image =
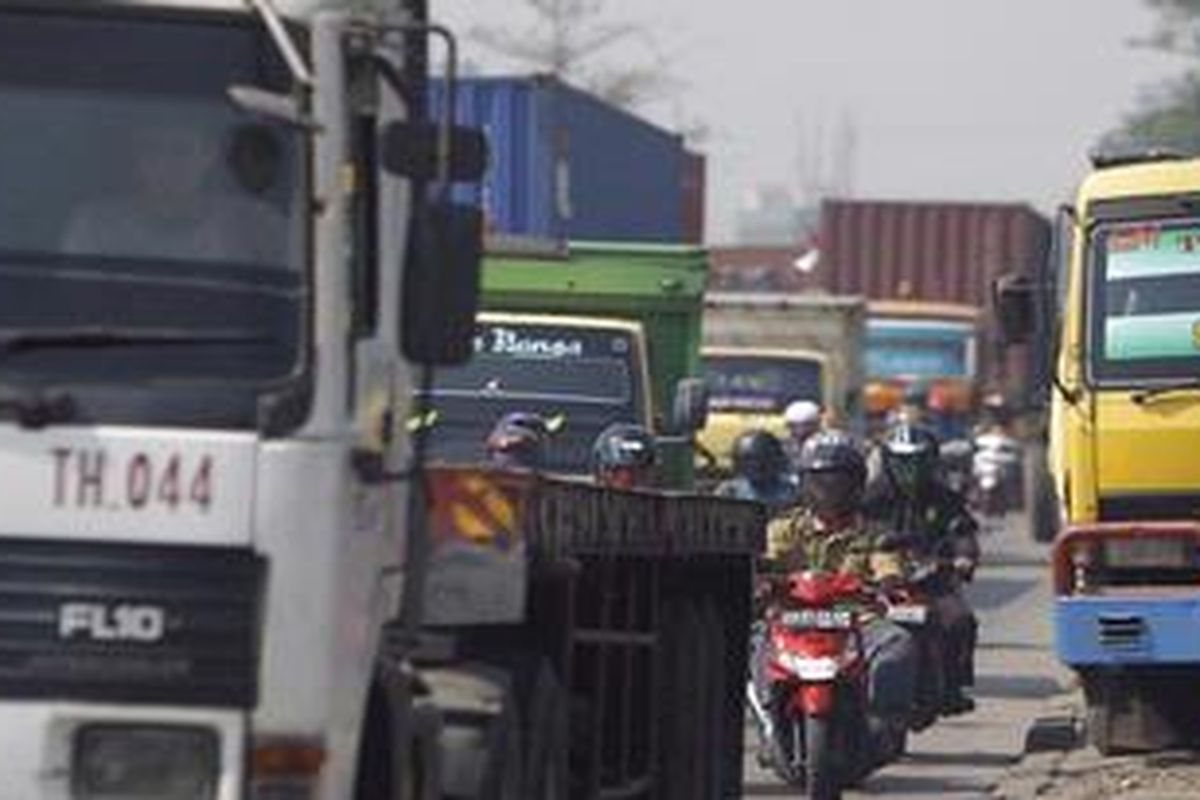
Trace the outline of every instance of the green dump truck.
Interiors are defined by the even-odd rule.
[[[482,306],[473,360],[466,366],[440,371],[434,381],[432,402],[438,416],[432,438],[433,454],[440,460],[458,463],[482,460],[485,435],[501,415],[514,411],[537,412],[553,422],[557,431],[550,444],[549,469],[560,474],[587,474],[591,447],[597,435],[612,422],[639,422],[661,437],[661,485],[679,488],[691,485],[691,428],[675,409],[687,410],[699,370],[700,323],[707,264],[704,250],[692,247],[611,243],[572,243],[566,248],[537,247],[511,242],[493,242],[484,263]]]

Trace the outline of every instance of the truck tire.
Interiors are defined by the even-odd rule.
[[[569,706],[567,694],[558,676],[548,660],[543,660],[539,663],[529,699],[525,705],[526,733],[526,749],[525,776],[529,800],[567,800],[569,771]]]
[[[1105,756],[1144,752],[1154,752],[1177,747],[1195,747],[1198,737],[1196,719],[1200,709],[1200,701],[1195,698],[1193,689],[1198,677],[1193,670],[1168,670],[1143,667],[1124,670],[1089,670],[1081,676],[1087,709],[1087,731],[1089,741]]]
[[[441,728],[440,712],[423,698],[415,695],[409,679],[400,670],[380,669],[370,688],[360,744],[354,795],[356,800],[436,800],[440,797],[437,743]]]
[[[1057,489],[1051,476],[1044,465],[1032,470],[1030,498],[1028,506],[1031,535],[1035,541],[1043,543],[1053,542],[1061,526],[1062,516]]]
[[[696,610],[690,602],[675,599],[664,609],[661,633],[661,683],[658,696],[662,706],[659,748],[661,791],[655,794],[663,800],[693,800],[703,797],[703,776],[700,765],[714,754],[704,752],[705,737],[702,729],[706,723],[703,703],[699,702],[706,691],[706,677],[702,668],[706,649],[701,638],[703,633]]]
[[[485,665],[463,665],[454,669],[432,670],[423,675],[443,716],[439,753],[442,777],[442,797],[449,800],[524,800],[522,730],[517,700],[509,673]]]

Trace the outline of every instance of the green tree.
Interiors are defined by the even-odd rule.
[[[1102,145],[1121,147],[1163,147],[1190,153],[1200,153],[1200,69],[1193,68],[1182,76],[1143,94],[1133,112],[1126,116],[1121,126],[1103,139]],[[1200,59],[1200,0],[1145,0],[1158,16],[1155,27],[1148,35],[1134,40],[1134,45]]]
[[[482,45],[538,73],[552,75],[584,87],[606,100],[622,107],[631,108],[668,90],[673,81],[651,35],[643,26],[624,20],[614,20],[607,14],[603,0],[523,0],[524,14],[513,14],[527,23],[518,29],[511,21],[503,27],[476,27],[469,33]],[[607,58],[613,50],[622,47],[626,56],[632,48],[633,58]]]

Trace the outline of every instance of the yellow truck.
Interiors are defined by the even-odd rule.
[[[829,421],[844,425],[858,421],[858,398],[862,384],[866,304],[860,297],[750,293],[711,293],[706,296],[703,323],[702,367],[709,386],[709,417],[699,439],[706,468],[728,471],[731,442],[743,431],[760,427],[781,436],[784,431],[783,412],[795,400],[811,400],[822,406]]]
[[[1195,744],[1200,732],[1200,546],[1200,254],[1200,161],[1150,155],[1099,160],[1082,184],[1075,205],[1061,211],[1055,254],[1039,279],[1012,277],[997,285],[998,314],[1008,341],[1028,340],[1042,355],[1049,395],[1049,469],[1061,521],[1053,552],[1056,599],[1054,613],[1059,657],[1079,674],[1088,704],[1092,739],[1103,752]]]

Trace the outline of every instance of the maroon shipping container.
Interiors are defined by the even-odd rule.
[[[1033,270],[1043,257],[1049,238],[1049,221],[1024,204],[935,203],[828,200],[822,206],[819,240],[821,284],[837,294],[861,294],[871,299],[915,299],[987,306],[993,279],[1003,273]]]
[[[706,185],[706,159],[704,155],[691,151],[685,151],[683,155],[682,174],[681,206],[682,222],[681,227],[682,241],[686,243],[702,244],[704,240],[707,190]]]
[[[1014,204],[828,200],[822,206],[819,240],[821,255],[817,271],[821,285],[834,293],[864,295],[870,299],[896,299],[960,303],[981,307],[983,328],[982,355],[984,383],[1018,388],[1029,370],[1024,348],[1001,350],[990,298],[993,279],[1008,272],[1033,272],[1045,257],[1050,235],[1050,222],[1025,204]]]

